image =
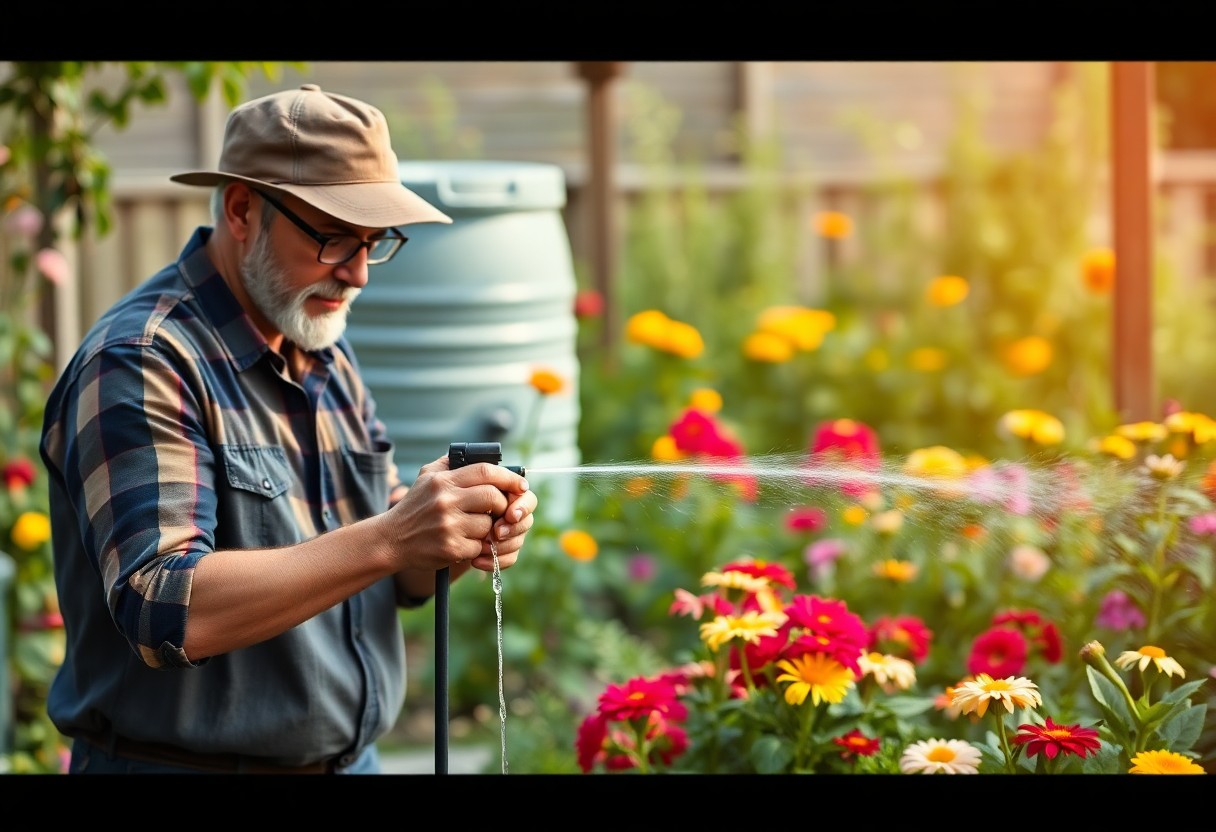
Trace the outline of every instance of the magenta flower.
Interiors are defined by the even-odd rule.
[[[1095,621],[1098,626],[1108,629],[1118,631],[1143,628],[1146,623],[1145,616],[1131,597],[1121,590],[1112,590],[1103,599]]]
[[[1189,519],[1188,524],[1189,529],[1194,533],[1198,535],[1211,535],[1216,534],[1216,511],[1203,514],[1195,515]]]

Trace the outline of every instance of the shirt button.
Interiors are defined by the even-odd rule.
[[[262,483],[262,487],[266,490],[271,490],[271,482],[267,479],[263,479]]]

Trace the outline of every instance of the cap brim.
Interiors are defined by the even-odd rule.
[[[194,171],[171,176],[170,180],[188,185],[208,186],[231,180],[243,181],[253,186],[293,195],[321,211],[350,224],[372,228],[386,228],[425,222],[452,223],[451,218],[399,182],[385,181],[330,185],[305,185],[270,183],[239,175],[210,171]]]

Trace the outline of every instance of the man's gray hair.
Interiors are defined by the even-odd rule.
[[[218,224],[223,212],[223,195],[226,188],[234,182],[228,181],[219,184],[213,188],[209,203],[210,211],[213,225]],[[261,214],[260,230],[264,232],[268,231],[277,209],[266,200],[262,200],[263,208]]]

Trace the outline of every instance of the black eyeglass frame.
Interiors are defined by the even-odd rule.
[[[255,191],[267,202],[273,206],[302,231],[319,244],[317,262],[327,265],[339,265],[347,262],[353,258],[362,247],[368,250],[368,265],[378,265],[390,261],[409,239],[396,228],[387,229],[391,235],[367,241],[359,240],[354,235],[346,234],[325,235],[319,232],[278,200],[261,190]],[[343,238],[356,239],[359,244],[345,258],[332,262],[328,262],[322,259],[326,247],[330,241]],[[396,243],[387,254],[373,258],[371,252],[374,246],[387,242]]]

